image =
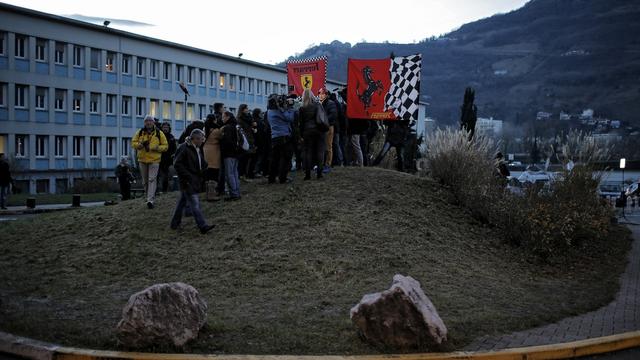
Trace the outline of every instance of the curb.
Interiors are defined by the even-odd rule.
[[[0,353],[11,354],[29,359],[42,360],[105,360],[109,359],[128,360],[203,360],[207,359],[228,360],[291,360],[295,359],[316,360],[387,360],[391,359],[408,360],[507,360],[564,359],[612,352],[640,346],[640,331],[634,331],[620,334],[565,343],[498,350],[498,351],[403,354],[363,355],[352,355],[348,356],[334,355],[327,356],[317,355],[212,355],[196,354],[163,354],[128,352],[93,350],[60,346],[0,332]]]
[[[14,210],[4,210],[0,211],[0,216],[15,215],[38,214],[51,212],[68,210],[82,208],[82,206],[80,207],[72,207],[70,204],[69,207],[50,209],[40,209],[36,208],[32,209]]]

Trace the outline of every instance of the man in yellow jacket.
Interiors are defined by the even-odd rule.
[[[144,127],[138,130],[132,140],[132,147],[137,150],[137,156],[148,208],[153,210],[157,184],[156,179],[158,174],[159,166],[161,159],[161,153],[167,151],[168,147],[168,143],[164,133],[155,126],[154,118],[148,114],[144,120]]]

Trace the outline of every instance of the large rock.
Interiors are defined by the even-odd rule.
[[[207,305],[196,289],[187,284],[178,282],[174,283],[157,284],[131,296],[123,311],[122,318],[117,326],[117,338],[125,346],[135,348],[172,344],[177,347],[181,347],[189,341],[197,337],[199,331],[206,322]]]
[[[437,312],[436,308],[422,290],[419,282],[409,276],[395,275],[391,286],[388,290],[378,293],[364,295],[360,303],[353,307],[350,312],[352,321],[364,338],[375,346],[403,351],[413,350],[436,349],[447,340],[447,329]]]

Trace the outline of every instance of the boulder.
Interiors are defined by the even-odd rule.
[[[436,349],[447,340],[447,329],[433,304],[423,291],[419,282],[408,276],[394,275],[391,287],[383,292],[364,295],[361,301],[351,309],[350,314],[353,324],[357,327],[360,334],[365,340],[378,347],[402,351]]]
[[[137,348],[172,344],[177,347],[181,347],[191,340],[197,338],[199,331],[206,322],[207,305],[196,289],[187,284],[177,282],[175,283],[156,284],[142,291],[132,295],[123,310],[122,317],[117,326],[117,338],[124,345],[131,348]]]

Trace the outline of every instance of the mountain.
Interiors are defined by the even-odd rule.
[[[457,123],[465,87],[475,87],[479,116],[496,118],[519,123],[535,118],[537,111],[548,111],[556,116],[561,111],[577,114],[586,108],[593,108],[597,115],[638,123],[636,116],[640,111],[640,38],[636,34],[640,33],[640,2],[632,0],[532,0],[521,8],[505,14],[497,15],[464,25],[458,29],[437,38],[433,37],[414,44],[372,43],[360,43],[353,45],[337,41],[312,47],[290,59],[325,55],[329,58],[328,77],[346,82],[348,58],[384,58],[393,52],[396,56],[423,53],[421,99],[428,103],[427,114],[444,123]]]

